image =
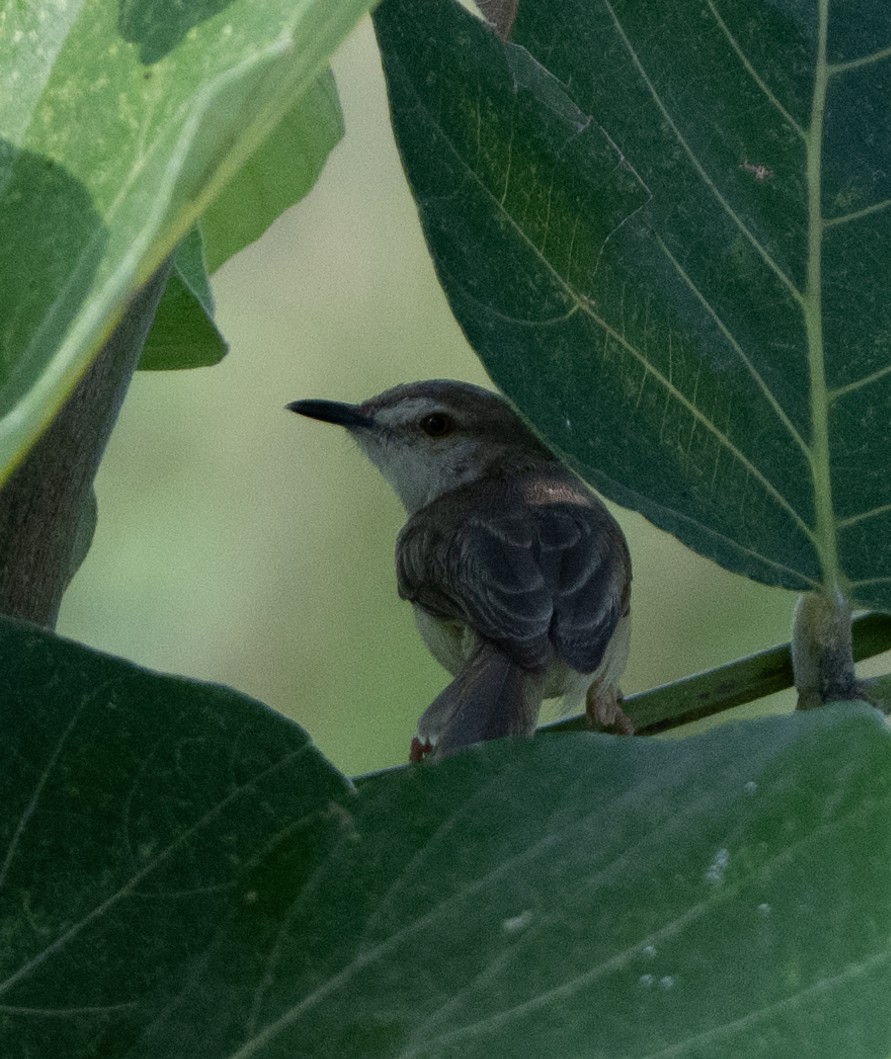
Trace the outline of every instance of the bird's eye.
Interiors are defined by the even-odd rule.
[[[455,424],[451,417],[441,412],[436,412],[426,415],[421,419],[419,424],[422,431],[430,437],[438,438],[443,437],[449,434],[453,431]]]

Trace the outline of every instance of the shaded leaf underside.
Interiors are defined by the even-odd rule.
[[[861,605],[891,607],[891,498],[887,412],[891,404],[891,303],[886,294],[891,255],[891,142],[884,110],[891,81],[891,43],[885,23],[849,6],[822,2],[786,11],[765,3],[679,0],[655,6],[624,0],[571,0],[557,10],[543,0],[524,0],[509,45],[452,3],[387,0],[375,14],[399,145],[437,268],[456,315],[493,377],[557,450],[609,497],[637,509],[696,549],[737,571],[794,589],[841,585]]]
[[[226,343],[214,323],[214,305],[204,263],[201,235],[194,227],[174,252],[172,271],[142,351],[138,367],[142,370],[166,370],[209,366],[219,362],[227,351]]]

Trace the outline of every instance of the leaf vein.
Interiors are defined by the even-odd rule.
[[[823,219],[823,229],[827,230],[837,226],[853,223],[861,219],[885,210],[891,207],[891,198],[888,198],[849,213]]]
[[[873,373],[860,379],[847,384],[830,391],[829,396],[829,400],[835,400],[857,390],[870,385],[880,380],[891,372],[891,363]]]
[[[671,1056],[689,1054],[691,1046],[723,1040],[743,1030],[748,1030],[769,1018],[800,1005],[803,999],[829,992],[836,986],[874,971],[891,960],[891,954],[886,950],[851,964],[835,975],[821,979],[787,997],[719,1026],[711,1027],[698,1035],[686,1037],[683,1041],[658,1051],[648,1053],[642,1059],[667,1059]]]
[[[117,889],[74,923],[42,950],[30,958],[4,981],[0,983],[0,995],[66,945],[93,921],[105,913],[125,897],[133,895],[138,885],[203,827],[221,813],[225,807],[256,785],[258,781],[289,765],[300,756],[308,752],[308,747],[304,746],[295,750],[254,776],[247,782],[233,790],[213,806],[198,820],[181,833],[163,850]]]
[[[715,21],[739,59],[744,68],[771,104],[802,140],[807,136],[801,126],[791,114],[783,105],[768,85],[761,77],[718,11],[713,0],[706,0],[707,5]]]
[[[659,381],[664,389],[692,416],[701,422],[723,447],[762,487],[778,506],[786,512],[799,529],[811,542],[815,542],[815,535],[792,505],[764,473],[750,461],[734,443],[726,432],[722,430],[698,408],[653,365],[645,357],[643,353],[621,335],[587,304],[583,309],[589,317],[636,359]]]
[[[28,823],[36,810],[46,784],[68,740],[87,706],[97,700],[109,687],[104,683],[83,699],[59,739],[35,787],[31,797],[20,818],[11,840],[3,863],[0,867],[0,889],[2,889],[20,843],[24,835]]]
[[[891,45],[856,59],[835,63],[828,64],[828,73],[831,75],[839,75],[864,66],[871,65],[888,58],[891,57]]]
[[[838,530],[842,530],[866,520],[891,512],[891,503],[886,503],[877,507],[842,518],[837,521]]]
[[[399,1054],[399,1059],[407,1059],[428,1049],[431,1027],[440,1022],[455,1009],[460,1009],[465,998],[494,978],[512,962],[520,958],[523,946],[536,939],[549,927],[560,920],[561,913],[557,911],[541,917],[523,933],[516,944],[503,950],[462,990],[450,996],[447,1001],[429,1015],[422,1024],[413,1030],[412,1037],[423,1043],[411,1044]],[[713,794],[709,792],[686,806],[683,811],[672,815],[657,832],[649,832],[629,846],[623,847],[620,854],[583,881],[573,896],[603,887],[626,863],[633,863],[652,842],[660,844],[673,834],[687,835],[691,833],[690,820],[698,814],[703,806],[707,807],[713,804]],[[625,802],[633,802],[647,797],[652,790],[664,792],[662,777],[646,782],[579,819],[563,836],[573,835],[579,830],[587,832],[589,822],[600,816],[613,816]],[[651,939],[648,935],[638,941],[625,952],[635,952]]]

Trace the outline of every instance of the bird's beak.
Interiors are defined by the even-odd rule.
[[[373,419],[362,412],[360,406],[344,403],[319,399],[304,399],[289,403],[285,408],[298,414],[315,419],[340,425],[350,429],[363,428],[370,429],[373,425]]]

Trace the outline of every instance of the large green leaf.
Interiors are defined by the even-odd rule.
[[[885,1057],[891,1045],[891,1010],[884,1000],[891,985],[891,828],[891,742],[881,723],[861,712],[837,711],[725,730],[673,745],[611,737],[552,737],[527,744],[490,745],[443,766],[386,776],[363,786],[345,818],[342,842],[313,880],[310,892],[293,896],[282,881],[297,850],[285,844],[255,874],[251,884],[282,909],[279,924],[242,912],[228,925],[198,979],[153,1026],[133,1054],[141,1059],[166,1054],[247,1057],[466,1057],[667,1055],[689,1057]],[[235,965],[245,977],[225,994],[224,1013],[212,985]],[[255,942],[249,962],[243,957],[247,938]]]
[[[866,707],[845,706],[723,729],[678,743],[577,734],[487,745],[439,764],[382,774],[352,789],[322,761],[296,727],[232,691],[150,674],[35,629],[0,623],[0,1052],[5,1058],[280,1059],[287,1057],[639,1055],[885,1057],[891,1047],[891,735]]]
[[[451,0],[386,0],[375,16],[397,137],[434,259],[454,312],[494,378],[558,451],[599,488],[735,571],[792,588],[840,587],[864,605],[891,608],[891,351],[891,135],[887,107],[891,73],[891,34],[884,2],[779,4],[772,0],[565,0],[523,0],[509,44]],[[616,214],[614,198],[633,174],[646,194],[638,206]],[[585,144],[608,142],[615,158],[612,175],[591,164]]]
[[[89,0],[54,8],[8,1],[0,9],[4,46],[0,100],[0,433],[0,480],[4,477],[77,380],[121,314],[128,298],[174,247],[220,190],[322,73],[332,52],[372,0],[205,0],[188,4],[165,0]]]

